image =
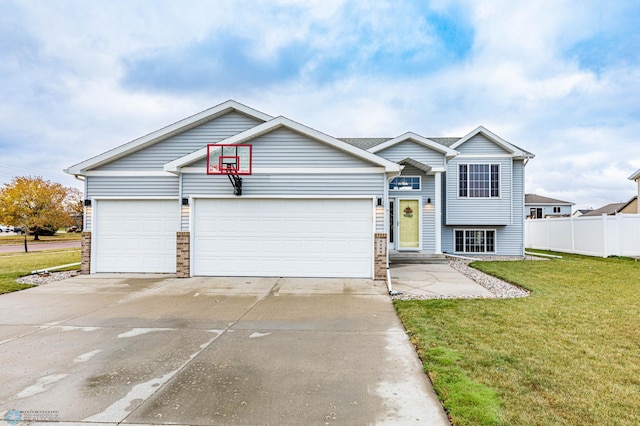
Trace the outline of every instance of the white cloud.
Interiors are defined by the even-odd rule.
[[[410,130],[429,136],[462,136],[480,124],[537,155],[527,166],[527,191],[577,202],[578,207],[596,206],[630,198],[636,186],[625,178],[640,167],[639,131],[640,71],[633,55],[623,55],[640,36],[633,19],[639,12],[625,2],[602,5],[594,1],[563,1],[520,2],[487,0],[433,1],[431,7],[411,2],[321,1],[301,2],[284,0],[276,2],[198,1],[185,4],[177,2],[118,1],[98,4],[74,1],[5,3],[0,9],[11,26],[11,43],[1,43],[0,94],[7,101],[0,104],[0,147],[11,152],[11,163],[0,161],[0,181],[27,170],[66,184],[73,184],[60,170],[232,97],[273,115],[283,115],[335,136],[395,136]],[[257,64],[279,63],[283,49],[298,46],[288,59],[301,68],[287,78],[248,90],[245,84],[211,88],[203,81],[201,90],[162,90],[154,85],[134,88],[122,83],[128,71],[126,63],[164,52],[194,51],[185,69],[199,64],[199,54],[217,49],[215,42],[231,35],[248,40],[242,53]],[[469,46],[448,39],[467,28],[471,38]],[[434,16],[450,19],[436,23]]]

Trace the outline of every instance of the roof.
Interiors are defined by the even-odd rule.
[[[639,180],[640,178],[640,169],[639,169],[631,175],[628,179],[631,180]]]
[[[410,158],[406,158],[398,162],[398,164],[403,165],[408,165],[413,166],[413,167],[423,171],[427,173],[431,171],[432,167]]]
[[[511,152],[512,155],[519,158],[534,158],[534,154],[531,153],[508,142],[482,126],[478,126],[478,127],[451,145],[449,148],[456,149],[470,139],[479,134],[481,134],[507,151]]]
[[[580,212],[583,215],[592,211],[594,210],[592,209],[577,209],[576,212]]]
[[[612,203],[604,206],[595,210],[593,210],[583,215],[584,216],[600,216],[603,214],[609,215],[613,215],[617,213],[629,203],[627,201],[622,203]]]
[[[371,152],[376,152],[394,144],[409,139],[418,139],[422,142],[427,141],[454,150],[458,146],[465,142],[472,137],[480,133],[510,152],[519,157],[528,158],[533,158],[534,154],[502,139],[482,126],[479,126],[466,136],[462,137],[430,137],[426,138],[410,132],[395,138],[384,137],[366,138],[338,138],[338,139],[362,149],[368,150]]]
[[[230,112],[235,111],[254,118],[264,122],[272,119],[273,117],[232,100],[229,100],[225,102],[179,121],[149,134],[134,140],[63,170],[67,173],[77,175],[82,175],[86,170],[100,166],[162,141],[180,133],[198,126]]]
[[[376,145],[366,150],[372,153],[376,153],[383,150],[406,141],[410,141],[426,147],[444,154],[445,157],[452,158],[458,155],[458,152],[443,145],[412,132],[408,132],[404,134]]]
[[[394,138],[337,138],[337,139],[357,147],[364,150],[367,150],[375,146],[390,140]]]
[[[338,138],[338,139],[363,149],[367,150],[388,141],[395,139],[390,137],[378,137],[374,138]],[[446,147],[449,147],[460,139],[459,137],[428,137],[427,139],[442,145]]]
[[[568,205],[574,205],[575,203],[570,202],[551,198],[534,194],[525,194],[525,205],[543,205],[547,204],[552,205],[550,204],[557,205],[561,204]]]
[[[400,172],[401,168],[399,164],[388,160],[364,150],[358,148],[316,130],[303,125],[285,117],[280,116],[254,127],[218,142],[220,144],[241,144],[260,136],[284,127],[326,144],[347,153],[383,167],[388,172]],[[165,172],[179,173],[180,168],[207,157],[208,147],[204,148],[179,158],[164,165]]]

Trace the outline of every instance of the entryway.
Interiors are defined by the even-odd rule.
[[[390,250],[407,251],[417,251],[421,250],[421,219],[420,208],[421,202],[420,198],[395,198],[390,201]]]

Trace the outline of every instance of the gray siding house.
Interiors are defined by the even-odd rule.
[[[283,117],[273,117],[231,100],[77,164],[64,171],[85,180],[85,219],[82,248],[82,272],[146,272],[175,273],[178,277],[201,276],[261,276],[385,278],[390,250],[432,253],[523,255],[524,185],[524,166],[534,156],[480,126],[462,138],[427,138],[410,132],[395,138],[335,138]],[[236,195],[230,176],[208,173],[208,152],[223,149],[217,146],[251,145],[251,173],[242,177],[241,195]]]
[[[525,216],[532,219],[537,219],[551,217],[571,217],[574,203],[534,194],[525,194]]]

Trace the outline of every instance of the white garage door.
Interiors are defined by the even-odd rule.
[[[93,242],[94,259],[93,272],[121,272],[176,273],[176,234],[179,222],[179,208],[177,200],[97,200],[95,204]]]
[[[197,199],[194,204],[193,274],[203,276],[273,276],[306,277],[372,277],[373,247],[373,208],[371,199]]]

